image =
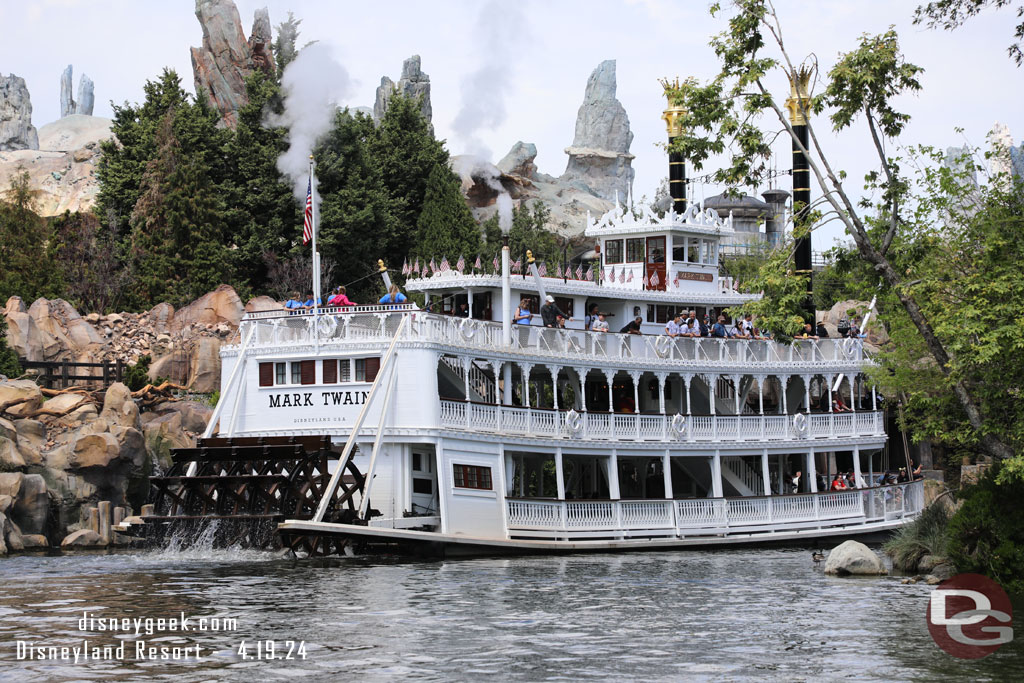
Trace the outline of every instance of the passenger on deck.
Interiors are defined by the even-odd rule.
[[[591,330],[593,323],[597,321],[599,313],[598,312],[599,308],[597,304],[593,304],[590,308],[589,312],[585,318],[585,330]]]
[[[830,337],[828,331],[823,322],[819,321],[817,325],[816,333],[819,338],[825,339]]]
[[[609,331],[609,325],[606,319],[606,313],[599,313],[597,319],[593,322],[591,327],[592,331],[599,332],[605,332],[605,333]]]
[[[349,300],[347,296],[347,289],[343,286],[339,286],[334,290],[334,294],[328,299],[328,305],[336,307],[355,306],[358,304]]]
[[[802,475],[802,471],[797,471],[790,479],[790,493],[799,493],[800,481]]]
[[[407,297],[399,291],[399,286],[392,284],[388,293],[381,298],[378,303],[383,304],[401,304],[407,302]]]
[[[666,334],[670,337],[677,337],[683,335],[687,328],[684,327],[682,323],[682,318],[681,314],[677,312],[672,319],[669,320],[666,326]]]
[[[858,488],[857,486],[855,473],[851,469],[846,476],[845,481],[847,488],[852,489]]]
[[[718,319],[711,332],[711,337],[722,338],[728,338],[729,335],[726,329],[724,315],[719,315]]]
[[[814,335],[814,331],[810,323],[806,323],[804,327],[803,332],[795,337],[797,339],[818,339],[818,337]]]
[[[290,312],[290,314],[294,315],[300,312],[303,307],[303,303],[299,298],[298,292],[293,292],[290,298],[286,301],[284,308]]]
[[[532,313],[530,310],[528,299],[522,299],[513,317],[512,324],[526,325],[530,325],[532,320]]]
[[[701,336],[701,328],[696,316],[696,311],[690,310],[687,320],[684,322],[682,336],[691,337],[697,337]]]
[[[469,308],[467,303],[460,303],[455,313],[455,317],[469,318]]]
[[[832,400],[833,412],[852,412],[852,409],[844,403],[842,397],[838,391],[832,391]]]
[[[308,292],[306,296],[306,300],[303,304],[303,308],[307,310],[311,310],[316,307],[323,306],[322,301],[320,297],[316,297],[315,301],[312,292]]]
[[[750,338],[742,320],[738,317],[736,317],[733,325],[729,332],[730,337],[735,338],[746,339]]]
[[[638,316],[635,319],[620,329],[620,333],[626,334],[642,335],[641,327],[642,321],[643,323],[642,317]]]
[[[855,316],[851,325],[849,332],[849,336],[854,338],[858,338],[862,336],[861,328],[862,320],[860,316]]]
[[[832,482],[830,488],[830,490],[836,491],[841,490],[845,490],[848,488],[846,484],[845,480],[842,474],[837,473]]]
[[[546,303],[542,306],[540,311],[543,323],[546,328],[553,328],[558,326],[558,316],[562,316],[565,319],[571,319],[556,305],[553,297],[549,294],[546,298]]]

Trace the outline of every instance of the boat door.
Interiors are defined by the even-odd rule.
[[[659,237],[648,237],[647,242],[645,271],[648,290],[665,291],[667,283],[667,274],[665,257],[666,239],[663,235]]]
[[[411,513],[416,516],[423,515],[437,515],[439,510],[438,500],[437,471],[434,451],[432,446],[415,446],[411,453]]]

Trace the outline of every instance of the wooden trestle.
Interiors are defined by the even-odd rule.
[[[237,546],[262,549],[280,547],[282,543],[276,532],[278,523],[286,519],[311,519],[319,506],[331,477],[328,466],[339,458],[328,436],[285,436],[281,437],[219,437],[199,439],[196,448],[172,449],[173,466],[163,475],[150,477],[150,501],[154,506],[154,514],[144,518],[148,537],[158,543],[165,543],[175,536],[186,546],[200,537],[211,541],[215,547]],[[325,520],[356,523],[356,494],[363,491],[365,478],[350,458],[338,464],[345,472],[325,515]],[[323,553],[319,539],[291,534],[286,541],[288,547],[314,554]]]

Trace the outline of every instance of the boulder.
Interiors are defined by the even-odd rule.
[[[23,300],[18,296],[10,296],[6,303],[3,314],[7,315],[14,312],[27,313],[27,308]]]
[[[47,410],[70,413],[88,402],[88,398],[83,394],[71,393],[66,393],[54,397],[47,400],[44,405]]]
[[[4,495],[0,495],[0,513],[7,513],[9,509],[13,506],[14,502],[13,497],[7,494],[2,494]]]
[[[79,437],[74,443],[66,465],[70,469],[82,469],[92,467],[105,468],[121,456],[121,445],[112,433],[106,432],[95,434],[90,434]]]
[[[255,10],[253,23],[248,42],[250,49],[253,69],[261,71],[272,79],[276,73],[276,66],[272,46],[272,30],[268,11],[265,7]]]
[[[27,465],[26,461],[17,447],[16,443],[9,439],[4,437],[0,437],[0,472],[11,472],[24,469]]]
[[[60,350],[60,346],[49,336],[44,340],[33,318],[25,312],[12,311],[6,314],[7,330],[7,342],[9,347],[15,351],[18,356],[32,362],[36,362],[55,357]]]
[[[0,437],[9,439],[16,442],[17,436],[17,430],[15,424],[1,417],[0,418]]]
[[[24,415],[35,411],[42,405],[43,399],[40,389],[35,383],[29,380],[6,380],[0,382],[0,405],[13,401],[24,401],[5,410],[9,415]]]
[[[186,385],[189,379],[190,357],[184,353],[176,351],[160,357],[152,362],[147,372],[147,376],[150,382],[156,382],[158,378],[165,378],[174,383],[182,385]]]
[[[432,107],[430,97],[430,80],[428,75],[421,70],[421,59],[419,55],[414,55],[404,60],[401,77],[396,83],[386,76],[382,77],[380,84],[376,91],[375,101],[372,114],[375,122],[379,123],[386,113],[390,99],[395,92],[399,92],[406,97],[412,99],[420,98],[420,110],[431,134],[433,136],[432,115]]]
[[[15,150],[39,150],[38,134],[31,122],[32,116],[32,108],[29,91],[23,78],[11,74],[6,77],[0,75],[0,152]]]
[[[156,305],[145,314],[145,317],[156,333],[164,333],[170,330],[175,312],[174,307],[168,303],[164,302]]]
[[[219,354],[221,343],[219,339],[208,337],[201,337],[193,350],[191,361],[191,374],[189,378],[188,385],[191,390],[198,393],[210,393],[220,389],[221,358]]]
[[[532,143],[525,143],[518,140],[502,160],[498,162],[497,167],[502,173],[527,178],[533,178],[537,172],[537,167],[534,162],[537,155],[537,147]]]
[[[39,474],[24,474],[20,473],[0,473],[0,496],[5,495],[10,496],[14,501],[14,506],[8,509],[8,514],[24,533],[43,533],[45,529],[49,504],[48,490],[44,478]]]
[[[66,536],[61,543],[61,548],[99,548],[106,546],[101,536],[96,532],[90,529],[82,529]]]
[[[864,544],[853,540],[848,540],[836,547],[829,554],[823,571],[827,574],[840,576],[853,575],[884,575],[888,573],[886,568],[879,556]]]
[[[22,534],[22,540],[25,550],[44,550],[49,548],[50,546],[49,542],[45,535],[39,534]]]
[[[94,82],[86,75],[84,74],[80,77],[78,89],[78,98],[75,113],[79,115],[92,116],[94,107]]]
[[[45,446],[47,439],[46,427],[38,420],[21,419],[14,422],[17,433],[17,445],[29,466],[42,463],[38,452]]]
[[[581,184],[598,196],[608,200],[618,199],[624,202],[630,191],[635,173],[630,165],[634,156],[629,151],[633,137],[625,109],[616,97],[616,60],[607,60],[598,65],[588,79],[583,102],[578,112],[573,144],[565,150],[569,157],[568,165],[561,178],[564,182]]]
[[[142,469],[147,456],[145,439],[141,431],[132,427],[112,426],[110,432],[119,444],[119,457],[125,462],[130,463],[136,468]]]
[[[23,551],[25,546],[20,528],[6,515],[0,513],[0,535],[5,539],[8,551]]]
[[[214,325],[225,322],[234,327],[238,327],[245,310],[243,304],[234,289],[227,285],[221,285],[212,292],[206,294],[187,306],[175,312],[173,319],[172,330],[176,332],[181,330],[191,324],[200,323],[206,325]]]
[[[268,296],[259,296],[251,299],[245,304],[245,312],[279,311],[283,309],[283,304]]]
[[[140,424],[138,407],[135,403],[127,386],[119,382],[115,382],[106,390],[103,407],[99,417],[106,419],[112,424],[128,427],[138,428]]]

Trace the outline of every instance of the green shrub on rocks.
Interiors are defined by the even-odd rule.
[[[12,378],[19,377],[22,373],[16,352],[7,346],[6,323],[4,317],[0,314],[0,374]]]
[[[949,508],[939,503],[934,503],[923,511],[920,517],[909,524],[900,528],[884,546],[884,550],[893,560],[894,567],[900,570],[913,572],[918,569],[921,559],[927,555],[939,558],[947,558],[948,536],[947,527],[950,517]]]

